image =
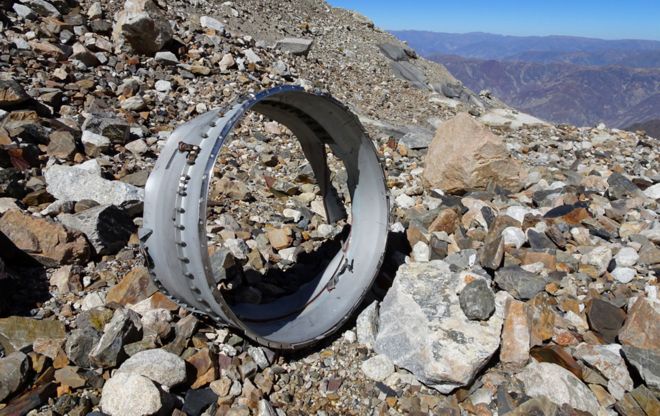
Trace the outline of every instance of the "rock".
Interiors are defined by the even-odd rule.
[[[655,352],[660,352],[660,303],[656,301],[652,302],[641,296],[640,296],[629,311],[624,325],[619,333],[619,341],[623,344],[643,349],[651,350]]]
[[[68,334],[65,345],[65,353],[69,360],[76,365],[82,368],[89,368],[93,366],[88,355],[100,339],[101,335],[96,330],[89,328],[78,328],[80,329],[75,329]]]
[[[78,371],[78,367],[70,366],[66,366],[55,371],[55,379],[60,385],[64,385],[73,388],[78,388],[83,387],[86,383],[85,378],[80,375]]]
[[[143,376],[137,374],[121,373],[117,373],[104,384],[101,395],[100,406],[103,412],[110,416],[145,416],[152,415],[160,410],[163,404],[161,399],[161,395],[158,389],[151,380]]]
[[[30,368],[30,364],[28,358],[23,352],[18,351],[10,354],[0,359],[0,402],[4,402],[6,398],[10,397],[13,394],[24,384],[28,372]]]
[[[587,265],[592,266],[595,268],[596,277],[602,275],[607,269],[609,264],[612,259],[612,253],[611,249],[605,246],[596,246],[589,252],[582,256],[581,261],[581,265]],[[581,266],[580,270],[582,271],[582,266]]]
[[[140,111],[146,108],[146,104],[143,98],[139,96],[133,96],[125,99],[121,104],[121,109],[128,111]]]
[[[267,230],[266,233],[270,243],[276,250],[280,250],[286,248],[290,246],[293,240],[292,236],[291,229],[287,227],[282,228],[275,228]]]
[[[211,29],[215,31],[220,35],[224,34],[225,28],[224,24],[212,17],[208,16],[200,16],[200,25],[204,28]]]
[[[173,84],[169,81],[165,80],[159,80],[155,82],[154,87],[157,91],[165,93],[171,91],[172,85]]]
[[[136,52],[144,54],[151,55],[161,50],[166,43],[172,38],[173,32],[172,27],[157,5],[152,0],[126,0],[124,7],[117,15],[116,21],[113,31],[113,39],[120,47],[126,41]]]
[[[394,366],[391,360],[386,355],[379,354],[364,361],[361,366],[362,372],[370,379],[379,382],[384,380],[394,372]]]
[[[56,320],[39,320],[31,318],[15,316],[11,317],[0,319],[0,344],[8,354],[22,349],[33,344],[38,338],[53,339],[65,339],[64,324]]]
[[[195,354],[187,358],[186,361],[194,370],[194,379],[191,388],[196,389],[205,386],[217,378],[217,373],[216,368],[212,354],[207,348],[203,348]],[[257,367],[255,363],[249,358],[250,363],[254,364],[250,373],[256,373]],[[243,366],[239,367],[239,371],[246,369],[244,360]],[[244,374],[244,378],[248,377],[247,372],[242,374]]]
[[[124,119],[93,114],[86,118],[82,126],[83,132],[88,131],[91,133],[97,134],[108,139],[113,143],[118,144],[124,144],[128,140],[130,133],[130,126]]]
[[[502,232],[502,236],[505,246],[512,246],[518,249],[526,243],[527,239],[527,235],[520,228],[516,227],[506,227]]]
[[[62,225],[43,218],[37,218],[19,211],[12,210],[5,213],[0,219],[0,232],[4,233],[17,247],[34,256],[39,260],[50,265],[59,264],[84,263],[89,259],[91,251],[89,246],[82,233],[68,229]]]
[[[428,262],[431,256],[431,252],[430,248],[427,244],[422,241],[418,241],[418,242],[414,244],[412,251],[412,256],[415,262]]]
[[[74,137],[69,131],[58,130],[49,135],[50,140],[46,151],[48,155],[54,157],[65,160],[71,159],[77,150],[76,142]]]
[[[504,323],[502,331],[502,342],[500,350],[500,360],[504,363],[511,364],[517,366],[523,366],[528,362],[531,339],[531,312],[526,303],[511,298],[507,303],[505,310],[505,314]]]
[[[0,198],[0,215],[1,215],[7,212],[7,211],[14,210],[20,211],[21,210],[20,206],[15,202],[17,202],[14,198],[4,197],[5,198]]]
[[[138,374],[169,388],[186,381],[186,370],[185,361],[177,355],[162,349],[151,349],[139,352],[126,360],[117,371],[116,375],[120,373]]]
[[[201,415],[204,410],[210,406],[210,405],[218,400],[218,396],[209,388],[205,388],[201,389],[189,389],[186,393],[182,410],[186,415]]]
[[[288,52],[294,55],[306,55],[308,54],[313,42],[313,39],[291,38],[283,38],[277,42],[275,47],[285,52]]]
[[[625,392],[633,389],[633,382],[629,374],[624,361],[620,354],[621,346],[616,344],[602,345],[593,345],[582,343],[575,348],[574,355],[587,363],[593,368],[597,369],[608,381],[607,387],[609,392],[615,399],[619,400],[623,399]]]
[[[120,181],[111,181],[103,178],[96,172],[76,166],[52,165],[45,172],[48,192],[56,198],[65,201],[71,201],[92,200],[102,205],[114,205],[119,206],[127,202],[144,201],[144,190]]]
[[[31,98],[24,90],[22,86],[17,82],[13,80],[4,80],[0,79],[0,109],[8,109],[24,103]]]
[[[46,17],[50,16],[57,17],[61,16],[60,11],[52,4],[44,0],[21,0],[21,2],[27,4],[30,8],[34,10],[40,15]]]
[[[378,329],[378,302],[374,301],[365,308],[358,316],[356,322],[356,332],[358,343],[365,345],[368,349],[373,347]]]
[[[469,383],[476,372],[487,363],[499,346],[504,307],[505,293],[496,295],[496,311],[488,321],[470,321],[461,310],[457,293],[462,280],[459,274],[451,272],[448,264],[442,261],[435,260],[427,263],[411,263],[400,267],[392,285],[380,307],[379,327],[374,350],[389,357],[393,363],[410,371],[421,381],[444,393]]]
[[[524,270],[518,266],[505,266],[495,272],[495,281],[499,287],[508,292],[517,299],[524,300],[530,299],[540,292],[544,290],[546,283],[545,279],[541,276]]]
[[[12,7],[12,8],[16,13],[19,16],[24,19],[35,19],[38,15],[30,8],[21,4],[15,3]],[[28,47],[23,49],[29,49],[29,45]]]
[[[218,65],[221,70],[221,71],[225,71],[230,68],[231,68],[235,65],[235,61],[231,53],[227,53],[225,54],[224,54]]]
[[[438,129],[426,156],[423,177],[430,188],[439,188],[446,192],[452,193],[464,191],[470,189],[485,189],[490,182],[508,189],[519,190],[524,171],[519,162],[511,158],[505,145],[500,139],[466,113],[461,113],[452,119],[445,122]]]
[[[562,413],[558,413],[558,406],[554,403],[544,396],[539,396],[526,401],[516,408],[505,414],[508,416],[528,416],[532,415],[537,416],[558,416]]]
[[[624,311],[612,304],[599,298],[594,298],[587,305],[586,311],[589,324],[592,329],[601,335],[606,342],[613,343],[623,325],[626,315]]]
[[[645,413],[647,415],[655,415],[660,414],[660,400],[657,399],[657,395],[653,392],[648,389],[643,385],[640,385],[631,392],[630,394],[639,405]]]
[[[482,279],[476,279],[466,285],[461,292],[459,296],[459,300],[461,308],[468,319],[473,320],[486,320],[492,315],[495,310],[495,297],[487,282]]]
[[[629,267],[633,266],[638,262],[639,256],[637,252],[634,248],[630,247],[624,247],[614,256],[617,266],[624,267]]]
[[[100,65],[100,62],[97,56],[88,49],[81,43],[75,43],[72,48],[72,53],[69,59],[78,61],[82,62],[85,66],[92,67]]]
[[[401,194],[395,198],[395,202],[397,206],[401,207],[403,209],[407,209],[413,207],[415,204],[415,199],[403,193]]]
[[[251,49],[249,48],[242,51],[248,63],[255,64],[261,62],[261,58]]]
[[[152,281],[148,271],[146,267],[136,267],[125,275],[118,284],[110,288],[106,297],[106,302],[110,303],[113,302],[123,305],[135,304],[147,298],[156,292],[156,288]]]
[[[660,199],[660,183],[656,183],[656,184],[649,187],[644,190],[643,192],[648,198],[655,199],[655,200]]]
[[[61,214],[57,217],[59,221],[69,228],[82,232],[95,249],[98,255],[114,254],[124,247],[135,230],[135,225],[129,216],[122,210],[113,205],[100,205],[75,214]]]
[[[629,362],[636,368],[640,375],[647,385],[660,391],[660,355],[657,351],[642,349],[628,345],[624,345],[622,349],[626,359]]]
[[[126,358],[126,354],[123,349],[124,345],[140,340],[142,327],[139,316],[133,311],[126,309],[117,309],[109,323],[104,327],[104,332],[99,341],[92,350],[89,355],[91,362],[96,366],[104,368],[108,368],[115,367],[119,364]]]
[[[82,134],[81,141],[85,150],[85,154],[91,157],[97,157],[103,153],[106,153],[110,149],[111,143],[110,139],[106,137],[99,134],[94,133],[88,130],[84,130]]]
[[[607,182],[609,186],[607,192],[611,199],[615,200],[624,198],[630,196],[630,197],[639,196],[641,193],[640,189],[631,181],[627,178],[621,174],[615,172],[608,177]]]
[[[125,146],[126,149],[135,155],[141,155],[145,153],[149,150],[149,148],[145,141],[141,139],[139,139],[128,143]]]
[[[525,392],[528,396],[535,397],[544,397],[548,399],[559,406],[567,404],[576,409],[588,412],[593,415],[600,415],[600,406],[594,394],[577,377],[567,370],[555,364],[549,363],[538,363],[533,360],[516,377],[523,383]]]
[[[632,281],[636,276],[636,272],[633,268],[625,267],[617,267],[610,273],[615,280],[621,283],[628,283]]]

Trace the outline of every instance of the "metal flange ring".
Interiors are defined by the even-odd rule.
[[[217,321],[242,330],[247,336],[271,348],[292,349],[309,345],[323,338],[339,328],[358,306],[374,280],[383,259],[389,224],[389,204],[383,171],[375,148],[355,115],[339,102],[326,94],[307,92],[301,87],[288,85],[274,88],[242,98],[226,110],[215,109],[197,117],[174,130],[163,148],[146,185],[143,227],[139,234],[153,279],[168,295],[191,310],[208,315]],[[350,233],[326,269],[291,293],[271,302],[256,304],[230,304],[217,289],[219,278],[213,271],[207,248],[206,225],[207,201],[210,182],[220,149],[236,124],[248,110],[257,112],[288,127],[300,142],[304,153],[311,165],[324,200],[328,221],[334,221],[345,215],[344,207],[331,183],[326,158],[325,145],[329,147],[346,168],[348,186],[351,197],[351,218]]]

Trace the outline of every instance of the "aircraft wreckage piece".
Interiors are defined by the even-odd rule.
[[[163,149],[147,182],[144,209],[144,225],[139,234],[152,276],[161,289],[177,302],[196,312],[208,315],[218,322],[240,329],[249,337],[266,346],[281,349],[293,349],[309,345],[332,333],[348,320],[369,289],[382,263],[389,225],[389,202],[382,168],[375,148],[356,116],[337,100],[318,92],[307,92],[299,86],[281,86],[245,97],[226,109],[215,109],[197,117],[175,129]],[[207,249],[206,225],[207,201],[210,181],[219,152],[236,124],[248,110],[257,112],[288,127],[300,142],[304,153],[311,166],[324,201],[328,221],[333,222],[346,216],[343,203],[332,185],[326,159],[326,144],[342,161],[347,171],[347,183],[351,198],[351,229],[341,247],[326,268],[292,293],[268,303],[254,304],[229,304],[218,288],[225,276],[214,273]]]

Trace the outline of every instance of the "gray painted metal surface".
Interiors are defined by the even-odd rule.
[[[226,109],[214,109],[178,127],[168,139],[146,184],[143,227],[140,236],[152,276],[161,289],[173,299],[192,310],[210,316],[218,322],[240,329],[249,337],[266,346],[279,349],[292,349],[307,346],[329,335],[348,320],[369,289],[382,263],[389,225],[389,202],[382,168],[376,150],[357,118],[341,103],[327,95],[316,92],[307,92],[299,86],[281,86],[244,97]],[[346,216],[344,207],[331,183],[326,158],[325,145],[341,160],[346,168],[351,199],[351,231],[326,269],[310,279],[295,292],[268,303],[256,304],[229,304],[218,289],[222,277],[214,275],[207,250],[206,227],[207,195],[218,153],[236,123],[249,110],[260,113],[287,126],[299,140],[304,153],[311,165],[324,200],[328,220],[332,222]]]

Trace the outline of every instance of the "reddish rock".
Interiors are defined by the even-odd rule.
[[[660,352],[660,304],[656,302],[650,302],[645,298],[640,296],[630,310],[624,325],[619,334],[619,339],[621,343],[643,349],[652,350],[656,352]]]
[[[106,303],[116,302],[123,305],[134,304],[147,298],[156,292],[157,289],[151,280],[147,268],[143,267],[137,267],[126,274],[122,280],[108,291],[106,298]]]
[[[505,318],[502,333],[502,342],[500,352],[500,358],[502,362],[521,366],[527,363],[529,359],[530,339],[530,331],[531,320],[529,308],[525,303],[514,299],[510,299],[507,304],[505,311]]]

